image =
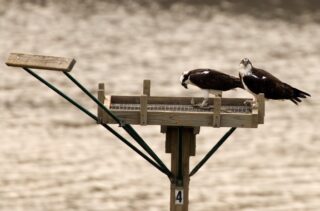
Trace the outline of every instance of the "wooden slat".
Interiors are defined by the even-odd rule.
[[[208,112],[199,113],[177,112],[178,113],[172,112],[161,112],[153,111],[148,113],[148,125],[156,125],[179,126],[189,126],[193,127],[204,126],[212,127],[213,122],[212,117],[212,113]],[[252,114],[240,114],[222,113],[220,117],[220,127],[237,127],[248,128],[257,127],[253,118]],[[133,124],[140,124],[140,111],[113,111],[115,114],[128,123]],[[104,119],[104,123],[116,123],[112,120],[108,119]]]
[[[200,127],[193,127],[193,131],[195,135],[200,133]]]
[[[260,93],[257,97],[258,114],[258,122],[259,124],[263,124],[264,123],[265,109],[265,100],[263,92],[261,95]]]
[[[33,55],[18,53],[11,53],[8,58],[6,62],[6,64],[9,66],[27,68],[41,69],[50,70],[61,71],[70,72],[76,62],[76,60],[72,58],[56,57],[51,56]]]
[[[105,88],[104,83],[99,83],[98,86],[98,100],[102,103],[104,103],[105,99]],[[99,121],[97,122],[98,124],[102,122],[101,121],[103,118],[105,112],[98,106],[98,111],[97,109],[98,117]]]
[[[166,104],[185,105],[190,105],[191,103],[191,97],[176,97],[156,96],[151,96],[149,97],[148,98],[148,103],[151,104]],[[112,103],[119,104],[139,104],[140,102],[140,96],[122,96],[112,95]],[[244,105],[244,101],[251,99],[249,98],[221,98],[221,106],[231,106],[229,105],[238,106],[242,106]],[[196,97],[193,99],[198,102],[199,101],[200,103],[203,99],[204,98]],[[213,106],[213,98],[209,98],[208,103]]]
[[[160,130],[161,133],[166,133],[167,131],[167,126],[163,125],[161,125]]]
[[[151,91],[151,81],[149,80],[144,80],[143,83],[143,94],[149,96],[150,96],[150,91],[151,93],[150,89]]]
[[[194,132],[194,128],[193,131],[193,135],[189,138],[191,138],[190,141],[190,145],[189,149],[190,148],[189,152],[189,156],[195,156],[196,154],[196,134]]]
[[[140,96],[140,124],[143,125],[147,125],[147,106],[148,102],[147,95],[144,95]]]
[[[221,103],[221,98],[219,97],[215,98],[214,99],[213,115],[213,127],[220,127],[220,119]]]

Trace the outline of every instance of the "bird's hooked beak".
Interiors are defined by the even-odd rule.
[[[188,89],[187,82],[186,84],[187,80],[188,72],[184,72],[180,77],[180,81],[182,86],[187,89]]]
[[[188,87],[186,83],[182,82],[181,84],[184,88],[188,89]]]

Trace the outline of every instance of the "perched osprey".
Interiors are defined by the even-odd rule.
[[[200,107],[204,107],[208,105],[208,101],[209,93],[218,95],[221,91],[227,91],[231,89],[238,88],[243,88],[242,84],[239,78],[234,77],[218,71],[210,69],[195,69],[193,70],[187,71],[182,74],[180,78],[181,85],[185,87],[187,90],[189,84],[193,85],[198,87],[204,91],[204,99],[200,106]]]
[[[306,98],[308,95],[310,98],[310,94],[295,88],[281,81],[277,78],[271,74],[264,70],[253,67],[249,59],[245,58],[240,63],[240,68],[239,75],[245,89],[252,94],[255,98],[253,103],[256,107],[256,95],[263,92],[266,99],[283,100],[287,99],[290,100],[297,105],[302,100],[299,98]]]

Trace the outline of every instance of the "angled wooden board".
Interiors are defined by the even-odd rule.
[[[7,65],[9,66],[25,68],[43,69],[48,70],[61,71],[70,72],[76,62],[76,60],[72,58],[56,57],[51,56],[35,55],[26,54],[18,53],[11,53],[8,58],[6,62]]]

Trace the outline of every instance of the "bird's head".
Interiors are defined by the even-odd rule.
[[[240,63],[240,67],[247,69],[251,69],[252,68],[252,64],[248,58],[243,58],[245,59],[242,59]]]
[[[182,86],[184,86],[187,90],[188,88],[188,86],[187,86],[189,82],[189,75],[190,75],[189,71],[185,71],[185,73],[184,71],[180,77],[180,81]]]
[[[244,74],[252,69],[252,64],[248,58],[243,58],[245,59],[242,59],[240,63],[239,74],[241,76],[245,75]]]

